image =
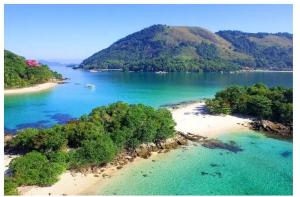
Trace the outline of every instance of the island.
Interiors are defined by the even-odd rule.
[[[18,94],[36,92],[49,89],[54,87],[58,82],[62,80],[62,75],[56,72],[49,69],[48,66],[40,63],[36,60],[26,60],[25,58],[15,54],[7,50],[4,50],[4,94]]]
[[[142,158],[147,159],[158,153],[164,153],[181,146],[186,145],[191,141],[199,143],[205,147],[215,149],[225,149],[232,152],[238,152],[243,150],[234,143],[226,143],[214,138],[224,133],[255,129],[277,137],[292,138],[292,123],[293,119],[292,98],[293,93],[292,89],[279,87],[269,88],[259,83],[249,87],[233,86],[217,93],[215,98],[172,105],[158,109],[140,104],[128,104],[121,102],[95,108],[88,114],[62,125],[56,125],[50,128],[42,129],[29,128],[23,130],[5,141],[5,158],[8,165],[5,178],[5,195],[12,195],[20,193],[25,195],[34,194],[73,195],[83,192],[96,183],[103,181],[125,166],[133,161],[137,162]],[[253,127],[253,123],[259,121],[268,121],[275,125],[281,124],[287,128],[290,135],[280,127],[279,132],[277,127],[271,131],[269,127]],[[76,185],[81,185],[80,190]]]
[[[293,66],[293,35],[288,33],[251,33],[227,30],[214,33],[204,28],[198,27],[160,25],[153,25],[120,39],[107,48],[99,51],[82,61],[78,68],[93,70],[113,70],[120,69],[124,71],[165,72],[221,72],[246,71],[264,70],[281,71],[291,71]]]

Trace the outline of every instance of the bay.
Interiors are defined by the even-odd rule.
[[[48,127],[54,124],[64,123],[73,118],[77,118],[84,114],[88,113],[95,107],[108,104],[119,101],[131,103],[141,103],[156,107],[167,104],[196,99],[213,97],[216,92],[231,85],[251,85],[257,83],[264,83],[270,87],[277,86],[292,87],[292,73],[284,72],[267,72],[229,73],[169,73],[165,74],[145,73],[104,72],[92,73],[87,71],[77,70],[61,66],[51,66],[51,68],[61,73],[65,77],[70,78],[65,84],[61,84],[51,90],[36,93],[4,96],[4,123],[6,132],[15,132],[15,130],[30,127]],[[89,88],[85,86],[88,84],[94,84],[96,88]]]

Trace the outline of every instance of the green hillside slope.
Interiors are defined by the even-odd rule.
[[[24,58],[13,53],[7,50],[4,50],[4,87],[7,88],[17,88],[24,87],[36,84],[47,82],[52,80],[61,79],[62,77],[61,75],[56,72],[50,70],[46,65],[42,65],[38,67],[31,67],[27,66],[25,58]]]
[[[240,69],[244,67],[278,69],[274,65],[278,62],[278,68],[283,69],[292,69],[292,39],[290,34],[267,34],[262,38],[259,36],[249,36],[245,32],[245,39],[242,39],[232,36],[229,31],[214,33],[199,27],[190,27],[157,25],[153,25],[119,40],[109,47],[94,54],[81,63],[80,67],[87,69],[119,69],[135,71],[167,71],[171,72],[176,71],[228,71]],[[243,43],[246,38],[249,43],[250,50],[257,50],[257,53],[249,52],[247,48],[243,47]],[[264,51],[262,59],[258,54],[262,50]],[[274,52],[276,57],[272,57],[272,52]]]

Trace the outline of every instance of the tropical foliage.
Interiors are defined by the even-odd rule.
[[[269,88],[262,84],[255,84],[255,85],[248,87],[233,86],[226,89],[217,93],[214,99],[210,99],[206,101],[207,109],[208,107],[209,112],[216,114],[227,114],[236,113],[254,116],[260,119],[267,119],[273,121],[282,123],[288,125],[293,123],[293,90],[290,88],[277,87]]]
[[[42,65],[37,67],[30,67],[26,65],[26,60],[22,57],[15,54],[9,51],[5,50],[4,51],[4,87],[7,88],[17,88],[29,86],[37,84],[46,82],[57,79],[61,79],[62,77],[59,73],[50,70],[46,65]]]
[[[6,194],[15,194],[15,187],[22,185],[50,185],[57,181],[57,176],[66,169],[76,169],[93,165],[101,165],[112,161],[119,152],[125,149],[131,150],[142,143],[153,142],[171,137],[175,132],[174,128],[175,124],[169,111],[165,109],[156,109],[141,104],[133,105],[119,102],[110,105],[96,108],[89,114],[83,116],[64,125],[57,125],[51,128],[43,129],[26,129],[18,133],[6,146],[6,150],[19,151],[27,154],[14,160],[9,166],[12,171],[12,175],[9,179],[5,180],[5,188]]]

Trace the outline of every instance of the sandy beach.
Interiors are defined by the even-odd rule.
[[[117,169],[117,167],[112,165],[108,165],[107,167],[103,168],[102,172],[100,171],[96,173],[90,173],[84,174],[80,172],[76,173],[68,171],[61,175],[59,181],[53,185],[48,187],[28,186],[19,187],[18,189],[21,195],[50,195],[48,194],[55,195],[88,195],[92,193],[95,193],[97,189],[97,185],[103,183],[112,176],[119,176],[122,169]],[[131,163],[129,163],[122,168],[127,168],[132,165],[136,165],[141,161],[145,159],[138,157]],[[154,153],[147,159],[152,159],[156,157],[158,153]]]
[[[205,106],[205,102],[197,102],[191,104],[185,105],[176,109],[171,110],[174,119],[177,124],[175,128],[176,130],[185,133],[190,133],[207,137],[213,138],[226,133],[231,132],[239,132],[249,130],[248,125],[252,120],[246,117],[240,117],[229,115],[222,116],[220,115],[211,115],[206,113]]]
[[[230,132],[239,132],[248,130],[247,124],[252,120],[249,118],[238,117],[229,115],[221,116],[210,115],[205,112],[205,102],[196,102],[180,106],[175,109],[171,109],[172,114],[176,124],[176,130],[185,133],[191,133],[212,138]],[[97,185],[100,185],[104,181],[115,174],[119,171],[115,166],[107,166],[103,172],[93,173],[87,174],[66,172],[60,176],[60,180],[52,186],[46,187],[28,186],[20,187],[19,190],[22,195],[75,195],[86,194],[93,193]],[[124,168],[128,167],[144,159],[141,158],[136,158],[133,163],[130,163],[124,166]],[[156,157],[154,153],[150,158]]]
[[[50,89],[55,87],[57,84],[58,83],[50,82],[46,82],[48,83],[39,84],[35,86],[27,87],[23,88],[11,89],[5,89],[4,92],[5,95],[18,94],[30,93],[37,92]]]

